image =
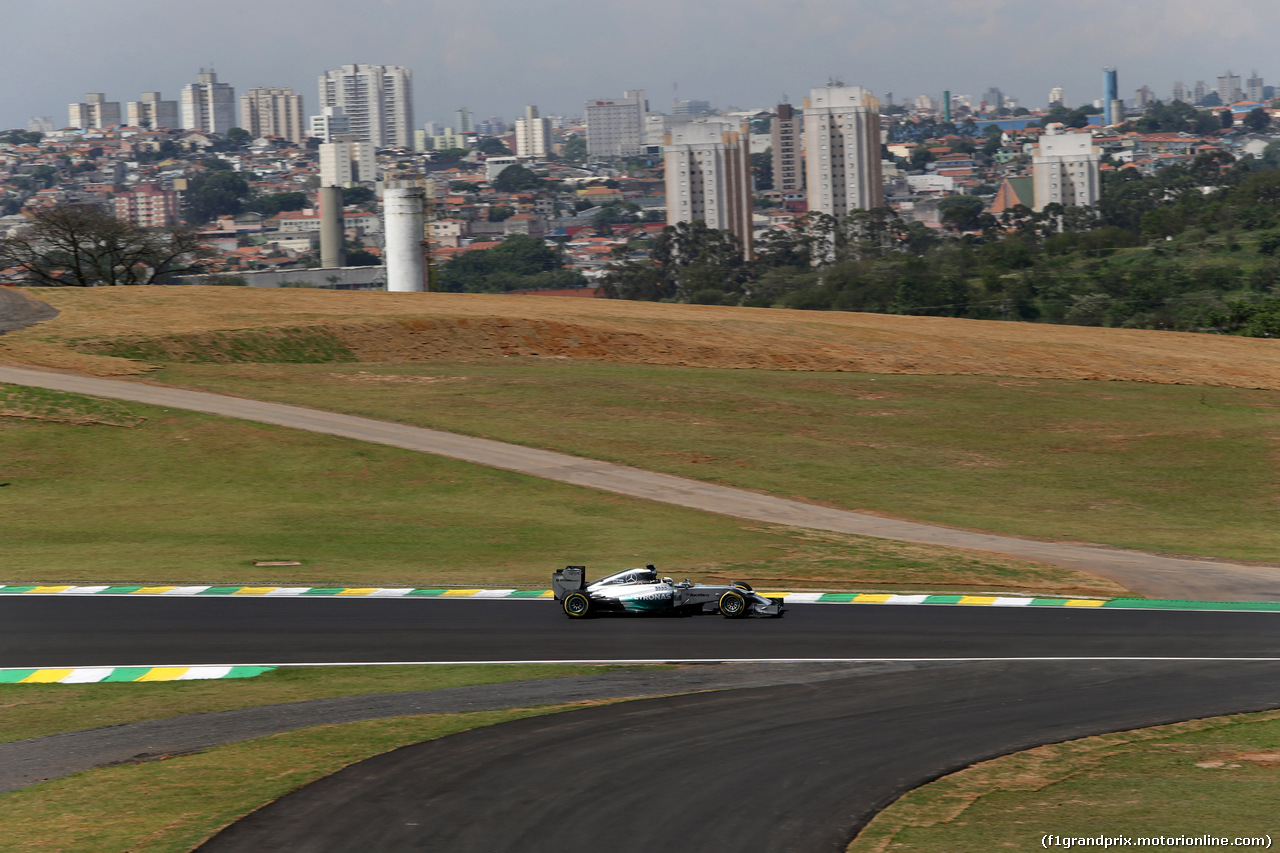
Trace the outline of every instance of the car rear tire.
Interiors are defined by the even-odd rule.
[[[589,615],[591,608],[591,601],[589,597],[581,592],[572,592],[565,597],[562,603],[565,614],[571,618],[584,618]]]
[[[730,590],[723,593],[719,600],[719,609],[721,614],[728,618],[741,618],[747,615],[748,610],[746,598],[738,591]]]

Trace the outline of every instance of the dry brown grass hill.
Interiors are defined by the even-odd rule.
[[[227,344],[245,336],[258,340],[294,336],[329,341],[353,359],[368,362],[535,356],[701,367],[1107,380],[1280,389],[1280,342],[1227,336],[905,316],[715,307],[547,297],[365,292],[184,286],[27,290],[60,310],[56,319],[0,337],[0,359],[103,375],[146,372],[146,363],[101,354],[136,344],[168,359],[230,360]]]

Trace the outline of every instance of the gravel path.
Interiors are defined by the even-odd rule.
[[[21,329],[52,319],[60,312],[52,306],[28,296],[24,293],[8,287],[0,286],[0,334]]]

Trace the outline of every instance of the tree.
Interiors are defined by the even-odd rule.
[[[750,153],[751,169],[755,178],[755,190],[769,190],[775,188],[774,181],[772,159],[772,149],[771,147],[762,152]]]
[[[530,190],[537,190],[543,188],[544,182],[532,171],[518,164],[505,167],[494,179],[491,185],[498,191],[504,193],[513,193]]]
[[[246,209],[259,213],[265,216],[273,216],[283,211],[292,211],[304,209],[310,205],[310,199],[306,193],[298,191],[267,194],[254,197],[245,205]]]
[[[976,230],[980,227],[979,216],[983,211],[985,205],[979,197],[968,195],[955,195],[940,199],[937,206],[942,221],[954,230],[962,232]]]
[[[557,250],[547,247],[542,241],[526,235],[509,235],[502,243],[493,248],[466,252],[456,257],[441,268],[439,278],[440,289],[445,292],[498,293],[516,290],[541,289],[554,289],[583,286],[587,283],[580,273],[563,267],[563,259]]]
[[[252,142],[252,135],[246,130],[239,127],[231,127],[226,134],[226,139],[230,147],[234,149],[243,148]]]
[[[218,216],[231,215],[241,212],[244,199],[250,195],[250,189],[246,181],[236,172],[219,169],[200,174],[190,180],[185,198],[189,222],[204,223]]]
[[[114,217],[93,205],[72,204],[40,210],[35,214],[30,225],[14,236],[0,239],[0,266],[21,269],[28,281],[39,286],[79,286],[144,285],[164,283],[174,276],[202,272],[202,259],[211,256],[212,251],[201,245],[198,233],[184,228],[145,229]]]
[[[356,205],[367,204],[376,200],[376,192],[371,188],[363,186],[342,187],[342,201],[344,205]]]
[[[1271,122],[1270,116],[1267,111],[1260,107],[1257,107],[1250,111],[1245,117],[1243,121],[1245,127],[1250,130],[1256,133],[1261,133],[1269,127]]]
[[[584,162],[587,156],[587,149],[585,137],[575,136],[566,141],[564,145],[562,159],[569,162]]]
[[[513,153],[498,137],[488,136],[479,139],[476,146],[477,151],[487,156],[508,156]]]

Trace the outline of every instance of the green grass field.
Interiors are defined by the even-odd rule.
[[[556,707],[409,717],[310,728],[147,763],[97,768],[0,796],[0,849],[11,851],[51,851],[55,853],[185,853],[242,816],[302,786],[360,760],[407,745],[482,726],[581,706]]]
[[[1119,586],[1079,573],[981,554],[754,524],[716,515],[630,499],[408,451],[192,413],[0,386],[0,446],[0,511],[5,516],[0,582],[277,583],[311,585],[520,585],[547,588],[553,568],[584,563],[594,575],[651,562],[674,574],[708,577],[724,575],[801,588],[997,589],[1108,595],[1121,594]],[[298,566],[256,567],[265,561],[298,561]]]
[[[171,365],[153,376],[160,381],[452,430],[836,505],[951,525],[1036,537],[1087,541],[1166,552],[1262,561],[1279,558],[1274,521],[1280,505],[1280,392],[1110,382],[694,369],[529,358],[495,361],[396,365]]]
[[[1186,836],[1257,837],[1276,834],[1276,803],[1280,801],[1280,712],[1214,718],[1102,736],[1042,747],[981,763],[910,792],[875,817],[848,849],[850,853],[986,853],[997,850],[1027,851],[1040,848],[1043,834],[1069,838]],[[1142,850],[1187,850],[1187,845],[1153,845]],[[1212,845],[1195,849],[1222,850],[1230,846]]]

